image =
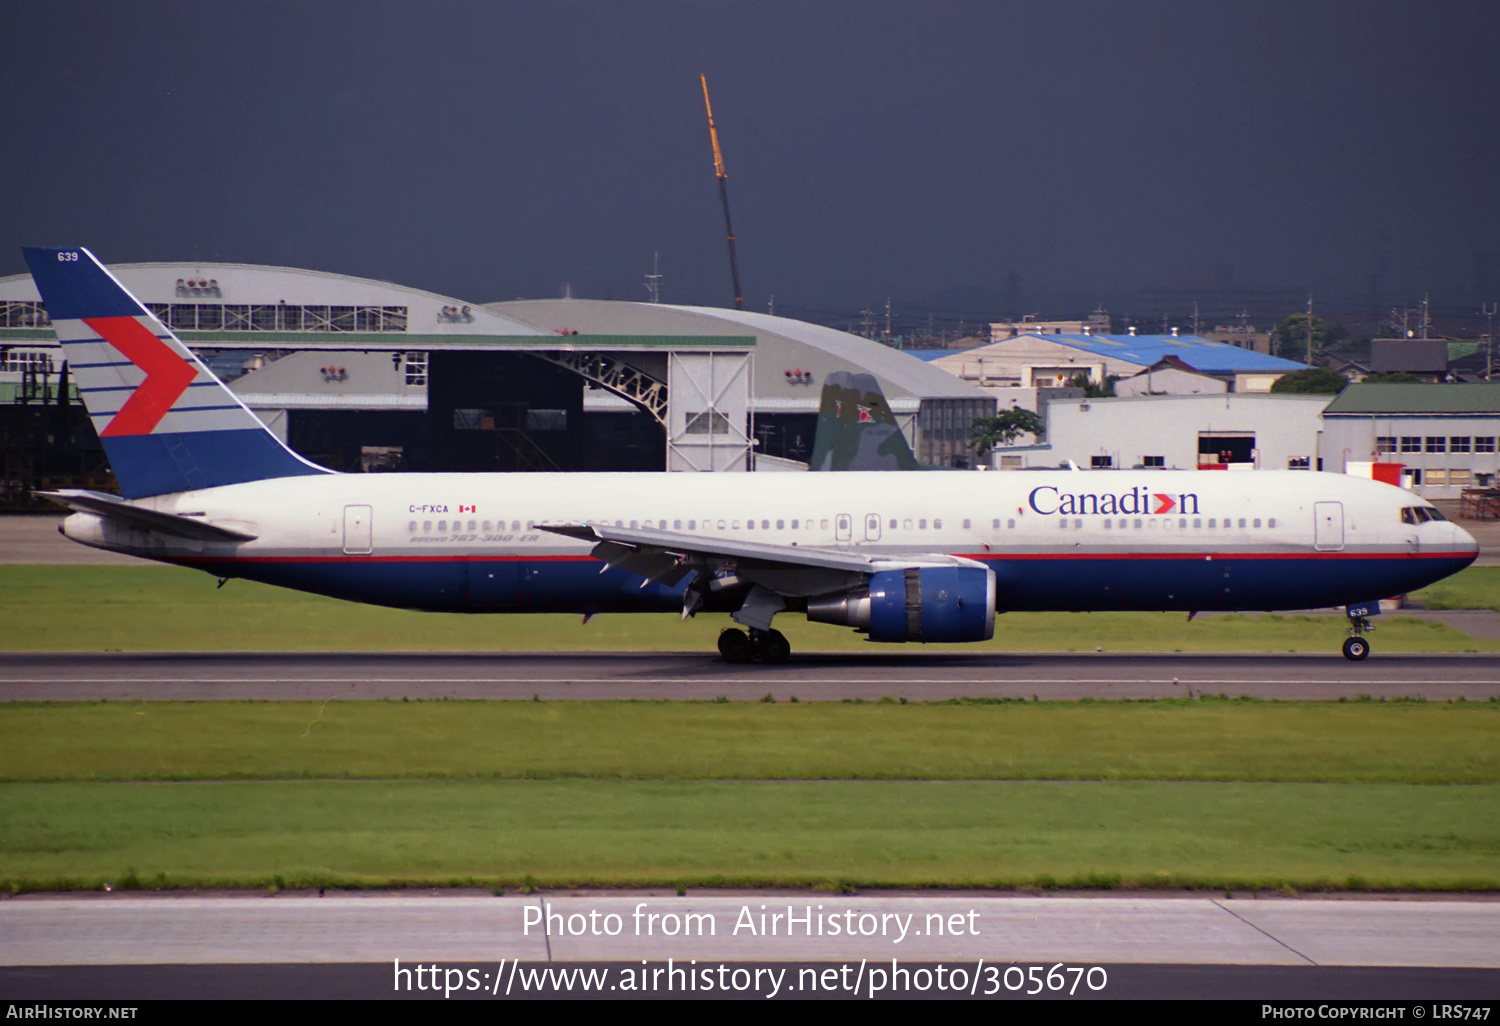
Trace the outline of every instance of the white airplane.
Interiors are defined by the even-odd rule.
[[[1141,472],[690,474],[335,474],[293,453],[84,248],[25,248],[25,255],[123,495],[74,490],[42,493],[75,511],[60,528],[67,537],[94,547],[339,598],[401,608],[458,612],[729,612],[740,626],[721,632],[718,649],[729,662],[786,660],[791,649],[772,621],[782,611],[853,628],[880,642],[971,642],[992,638],[997,612],[1020,610],[1282,610],[1345,605],[1350,625],[1344,655],[1363,660],[1378,598],[1413,591],[1464,568],[1478,555],[1475,539],[1414,494],[1376,481],[1318,472]]]

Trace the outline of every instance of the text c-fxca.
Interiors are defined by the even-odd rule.
[[[1466,567],[1478,553],[1474,539],[1412,493],[1372,480],[1315,472],[1202,473],[1198,471],[973,473],[680,474],[334,474],[292,453],[84,248],[26,248],[25,255],[123,495],[74,490],[45,493],[75,511],[62,525],[67,537],[95,547],[349,600],[410,609],[461,612],[727,612],[743,627],[722,632],[718,649],[728,661],[784,661],[790,648],[772,620],[783,611],[853,628],[880,642],[971,642],[992,638],[997,611],[1280,610],[1344,605],[1350,624],[1344,655],[1359,660],[1370,651],[1364,635],[1380,598],[1413,591]]]

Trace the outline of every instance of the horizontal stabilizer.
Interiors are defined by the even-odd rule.
[[[113,495],[82,489],[66,489],[53,492],[37,492],[36,494],[75,511],[92,513],[147,530],[199,541],[229,541],[238,542],[255,540],[257,535],[241,530],[219,526],[187,515],[168,513],[136,506]]]

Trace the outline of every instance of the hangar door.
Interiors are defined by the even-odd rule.
[[[751,447],[747,420],[752,390],[753,356],[748,352],[671,352],[668,358],[667,471],[746,471]]]

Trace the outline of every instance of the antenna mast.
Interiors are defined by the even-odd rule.
[[[731,272],[736,309],[743,309],[743,302],[737,266],[735,238],[730,217],[729,202],[727,198],[727,177],[714,123],[706,80],[706,74],[701,74],[701,78],[713,149],[716,175],[725,218]]]

